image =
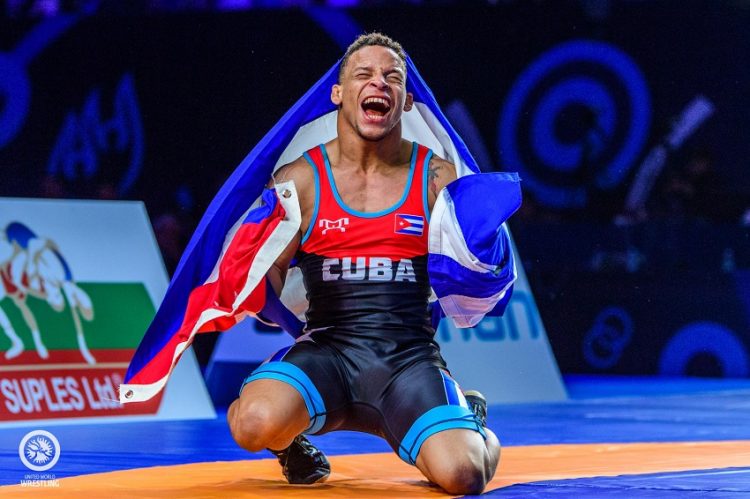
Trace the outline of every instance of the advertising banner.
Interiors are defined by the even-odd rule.
[[[151,319],[167,285],[167,277],[142,202],[38,200],[0,198],[0,423],[59,419],[88,418],[156,415],[185,418],[213,416],[213,409],[205,394],[204,385],[193,356],[186,356],[185,364],[173,384],[189,383],[195,391],[190,398],[167,394],[146,403],[124,406],[119,403],[116,388],[121,382],[131,357]]]

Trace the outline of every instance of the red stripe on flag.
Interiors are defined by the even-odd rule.
[[[245,286],[251,266],[257,254],[284,217],[286,212],[278,202],[270,215],[258,223],[247,223],[240,226],[230,243],[220,262],[218,277],[215,281],[197,287],[190,293],[183,322],[164,347],[154,354],[153,358],[127,382],[131,384],[151,384],[165,377],[171,368],[177,345],[188,340],[203,311],[210,309],[225,311],[228,315],[211,320],[202,325],[197,332],[225,331],[236,324],[235,316],[242,312],[258,313],[265,304],[266,283],[264,277],[237,310],[232,313],[232,306],[238,294]]]

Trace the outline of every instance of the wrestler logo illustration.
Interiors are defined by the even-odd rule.
[[[49,353],[42,339],[41,332],[36,319],[27,302],[28,295],[44,301],[56,312],[63,312],[66,307],[70,310],[75,328],[79,350],[83,358],[90,364],[97,363],[88,348],[83,332],[81,320],[92,321],[94,314],[91,298],[75,282],[68,264],[54,241],[38,236],[24,224],[17,222],[10,222],[0,233],[0,301],[7,297],[20,312],[23,319],[31,334],[37,354],[44,359],[49,358]],[[0,327],[10,341],[10,346],[3,356],[9,360],[19,356],[24,350],[24,344],[14,329],[9,318],[0,307]]]
[[[326,219],[321,219],[319,222],[319,227],[323,228],[322,235],[326,235],[329,230],[338,230],[342,232],[346,232],[346,227],[349,223],[349,219],[345,216],[344,218],[338,219],[334,221]]]

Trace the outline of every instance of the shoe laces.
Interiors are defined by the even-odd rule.
[[[487,409],[486,401],[483,395],[476,391],[467,391],[464,395],[470,408],[474,414],[477,421],[482,427],[486,427]]]

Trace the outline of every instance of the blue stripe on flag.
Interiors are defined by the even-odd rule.
[[[413,224],[423,225],[424,222],[423,217],[419,216],[400,214],[396,215],[400,217],[401,217]]]
[[[465,176],[449,184],[446,188],[449,195],[464,239],[470,252],[482,262],[496,265],[510,250],[510,243],[506,232],[498,229],[521,205],[521,194],[520,181],[516,173],[487,173],[480,176],[472,175]]]
[[[410,57],[407,56],[407,91],[413,94],[415,103],[423,103],[432,111],[438,121],[445,130],[451,141],[455,147],[460,157],[469,169],[475,173],[479,173],[480,169],[464,142],[449,122],[435,99],[432,92],[423,79]],[[454,162],[458,162],[459,158],[454,158]]]
[[[272,213],[276,206],[278,199],[273,189],[267,189],[263,191],[261,205],[250,211],[243,221],[243,224],[250,223],[258,223],[267,218]]]
[[[513,280],[513,262],[512,255],[509,251],[510,258],[503,262],[497,273],[489,272],[477,272],[465,267],[451,258],[441,254],[429,254],[428,259],[428,271],[431,285],[438,296],[460,295],[476,298],[489,298],[497,294]]]

